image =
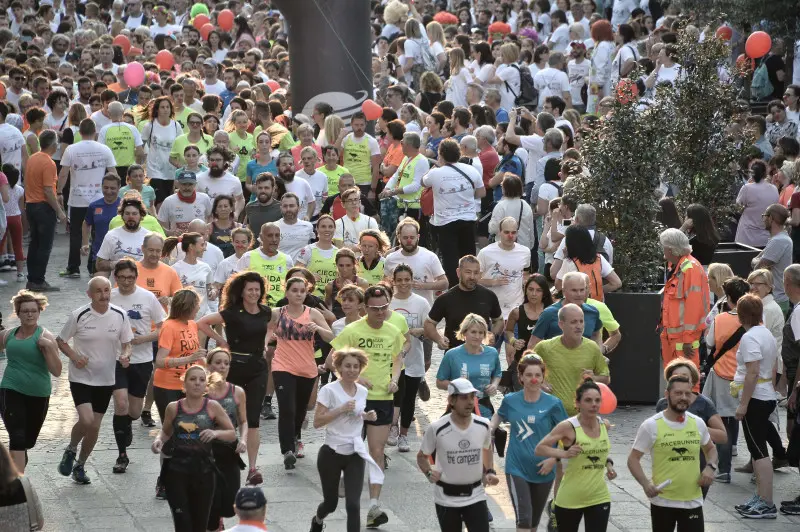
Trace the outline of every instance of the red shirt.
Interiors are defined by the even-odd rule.
[[[496,167],[498,166],[500,161],[499,156],[493,147],[488,146],[478,154],[481,162],[483,170],[483,179],[484,185],[488,190],[490,180],[494,175]]]

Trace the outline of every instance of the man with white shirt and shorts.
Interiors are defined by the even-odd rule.
[[[118,261],[129,257],[139,261],[143,258],[142,246],[145,236],[150,232],[140,225],[142,219],[146,214],[146,210],[141,200],[134,198],[126,198],[120,203],[119,212],[123,220],[123,225],[106,233],[97,255],[96,267],[97,273],[108,276]]]
[[[300,252],[314,237],[314,228],[310,221],[298,220],[299,208],[299,199],[297,195],[288,191],[281,199],[281,211],[283,215],[282,219],[275,223],[280,229],[280,250],[290,256],[293,262],[296,261],[297,257]]]
[[[117,360],[124,367],[130,366],[131,342],[134,336],[126,312],[119,307],[110,303],[112,286],[106,277],[94,277],[88,284],[87,295],[92,301],[69,313],[67,321],[56,340],[60,350],[70,360],[69,371],[70,389],[79,418],[72,428],[70,442],[57,469],[63,477],[72,474],[73,480],[80,484],[89,484],[90,480],[84,471],[84,465],[96,444],[101,423],[113,393]],[[81,441],[80,455],[76,455]],[[73,339],[73,347],[67,343]]]

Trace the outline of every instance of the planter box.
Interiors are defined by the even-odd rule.
[[[656,329],[660,321],[661,307],[661,292],[637,293],[613,292],[605,295],[605,301],[616,320],[620,323],[622,339],[616,350],[610,355],[611,387],[620,403],[635,404],[655,404],[659,398],[663,396],[661,352],[660,339]]]
[[[751,263],[752,259],[762,251],[757,248],[736,242],[720,242],[713,256],[712,262],[725,263],[729,265],[735,275],[746,279],[748,275],[752,270]]]

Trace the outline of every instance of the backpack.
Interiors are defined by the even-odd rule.
[[[768,71],[766,65],[766,57],[755,70],[751,84],[751,100],[763,100],[769,98],[775,89],[769,79]]]
[[[577,259],[573,261],[578,271],[587,275],[589,279],[589,297],[598,301],[604,301],[603,280],[601,273],[601,259],[599,255],[593,264],[585,264],[578,260]]]
[[[605,251],[604,246],[607,238],[604,234],[600,232],[595,230],[595,234],[593,238],[593,243],[595,247],[596,252],[604,257],[609,262],[609,257],[607,252]]]
[[[425,71],[436,72],[438,71],[438,61],[436,57],[433,53],[429,43],[427,43],[421,40],[413,39],[413,41],[421,48],[422,64]]]
[[[518,71],[520,78],[520,90],[519,94],[514,93],[509,84],[505,82],[506,89],[515,96],[515,105],[531,108],[535,108],[538,104],[539,96],[539,91],[535,88],[533,78],[528,68],[522,68],[516,64],[509,65]]]

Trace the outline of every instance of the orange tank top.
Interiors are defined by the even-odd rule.
[[[715,316],[714,325],[714,345],[718,349],[736,332],[741,325],[737,315],[731,312],[725,312]],[[720,377],[726,380],[732,380],[736,372],[737,365],[736,356],[739,344],[737,344],[721,356],[714,366],[714,372]]]
[[[277,346],[272,364],[272,371],[283,371],[298,376],[308,378],[315,378],[318,374],[317,367],[314,356],[314,333],[309,330],[310,318],[310,308],[306,305],[300,317],[294,318],[289,315],[288,307],[284,306],[280,309],[276,331],[278,339]]]

